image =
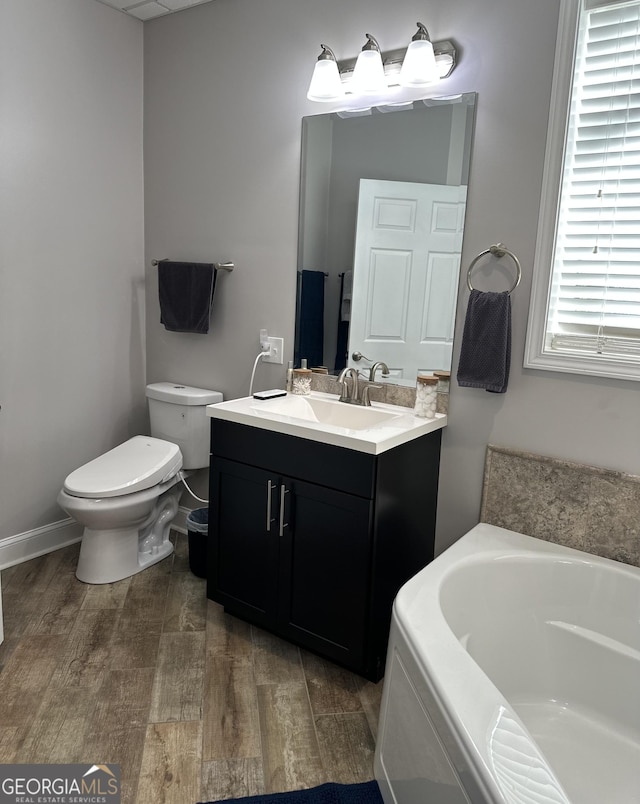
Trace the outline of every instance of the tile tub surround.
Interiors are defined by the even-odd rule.
[[[480,521],[640,567],[640,477],[624,473],[500,447],[488,445],[486,459]]]

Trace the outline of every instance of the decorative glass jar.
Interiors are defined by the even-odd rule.
[[[311,392],[311,377],[313,372],[306,368],[301,368],[293,370],[293,386],[292,390],[293,394],[302,395],[309,395]]]
[[[414,410],[415,415],[424,418],[434,418],[436,413],[437,393],[438,378],[433,376],[418,376],[416,384],[416,398]]]

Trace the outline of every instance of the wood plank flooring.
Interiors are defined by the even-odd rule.
[[[116,763],[122,767],[122,804],[184,804],[310,787],[326,782],[359,782],[373,778],[372,762],[382,683],[376,685],[231,616],[206,598],[205,582],[189,572],[186,535],[172,533],[177,548],[171,557],[133,577],[111,585],[91,586],[79,582],[74,575],[79,546],[75,545],[2,571],[5,641],[0,647],[0,762],[59,762]]]

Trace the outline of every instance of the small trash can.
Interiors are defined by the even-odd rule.
[[[208,508],[199,508],[191,511],[187,517],[188,539],[189,566],[192,573],[198,577],[203,578],[207,578],[207,552],[208,530]]]

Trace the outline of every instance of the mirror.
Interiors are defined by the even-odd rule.
[[[389,381],[413,386],[418,371],[450,370],[466,197],[476,98],[475,92],[454,97],[416,101],[396,106],[312,116],[303,119],[295,347],[295,366],[305,357],[310,368],[326,366],[328,373],[336,373],[348,364],[367,372],[374,361],[384,361],[390,369]]]

